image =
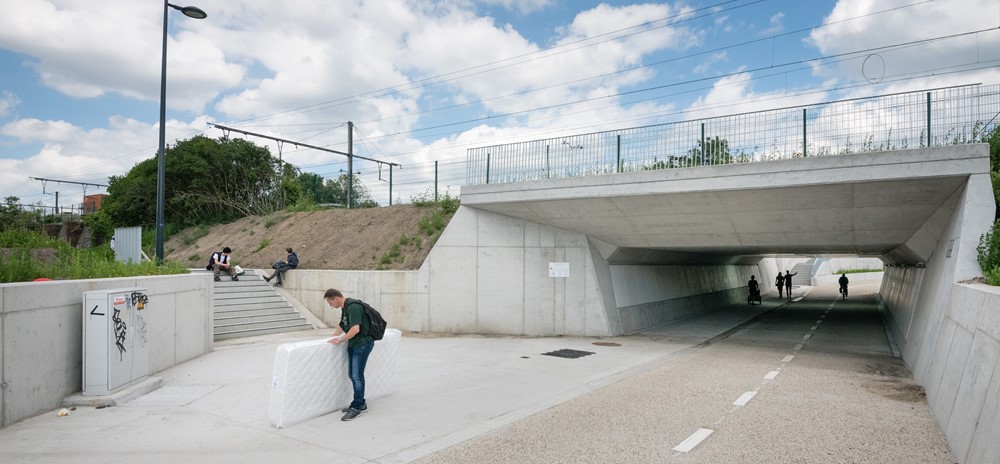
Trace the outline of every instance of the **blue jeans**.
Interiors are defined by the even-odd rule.
[[[354,395],[350,407],[356,409],[361,409],[365,404],[365,380],[364,373],[368,358],[372,351],[374,346],[374,339],[368,342],[355,348],[349,346],[347,351],[349,364],[349,377],[352,382]]]

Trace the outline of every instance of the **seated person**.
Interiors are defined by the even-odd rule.
[[[272,279],[276,278],[277,280],[275,286],[282,286],[282,279],[283,273],[289,269],[296,269],[299,263],[298,257],[291,247],[287,247],[285,250],[288,254],[285,261],[281,261],[277,262],[273,265],[274,271],[270,276],[265,276],[264,280],[268,282]]]
[[[220,281],[220,273],[225,272],[235,281],[239,281],[234,267],[231,262],[231,251],[230,247],[224,247],[222,251],[213,253],[210,259],[210,267],[214,274],[214,281]]]

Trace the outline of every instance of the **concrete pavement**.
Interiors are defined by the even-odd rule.
[[[266,417],[274,352],[279,343],[323,337],[326,331],[311,331],[221,342],[213,352],[161,373],[163,387],[125,405],[101,409],[79,408],[64,418],[52,412],[0,429],[0,463],[29,462],[61,463],[172,462],[255,463],[327,461],[340,463],[463,462],[869,462],[954,462],[923,400],[899,401],[869,390],[897,392],[874,374],[906,372],[890,354],[880,324],[871,322],[871,311],[844,311],[844,328],[832,330],[838,311],[830,311],[828,325],[809,331],[833,297],[833,290],[790,304],[771,295],[762,306],[736,305],[630,337],[603,339],[579,337],[532,338],[403,334],[394,394],[370,402],[370,411],[353,422],[341,422],[337,412],[284,429],[271,428]],[[671,450],[700,428],[713,428],[714,435],[686,454]],[[561,349],[587,350],[595,354],[571,360],[540,354]],[[737,409],[731,403],[747,391],[757,391],[755,400]],[[839,344],[840,335],[846,332],[859,343]],[[775,369],[782,374],[778,379],[760,380]],[[853,317],[867,313],[861,327]],[[599,346],[593,342],[612,342],[621,346]]]

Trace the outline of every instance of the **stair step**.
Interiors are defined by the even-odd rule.
[[[215,340],[221,340],[254,336],[287,332],[313,330],[312,326],[307,324],[303,325],[292,325],[276,327],[255,329],[241,330],[237,331],[217,332],[215,335]]]
[[[285,306],[261,308],[220,311],[216,311],[214,320],[218,321],[224,319],[238,317],[277,315],[286,315],[291,314],[299,316],[299,313],[290,305]]]
[[[280,301],[250,302],[243,304],[233,304],[221,305],[217,303],[215,306],[215,311],[216,315],[231,312],[259,310],[284,309],[294,311],[294,308],[288,303],[282,300]]]
[[[312,327],[304,318],[299,316],[295,317],[281,318],[275,319],[271,318],[252,321],[235,321],[226,323],[216,324],[215,327],[216,333],[222,333],[247,330],[263,329],[277,327],[284,327],[302,325]]]

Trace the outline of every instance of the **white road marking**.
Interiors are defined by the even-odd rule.
[[[785,356],[782,361],[783,363],[787,363],[791,361],[794,357],[794,355],[787,355],[789,356]]]
[[[808,340],[811,336],[811,334],[805,334],[802,338],[803,342],[804,341]]]
[[[746,405],[757,393],[757,391],[749,391],[743,393],[737,400],[732,403],[733,405],[742,406]]]
[[[772,380],[776,378],[776,377],[779,373],[779,371],[771,371],[763,378],[766,380]]]
[[[701,428],[678,445],[673,448],[674,451],[688,453],[710,435],[715,431],[709,429]]]
[[[804,345],[802,344],[797,344],[793,349],[794,351],[798,351],[802,349]]]
[[[813,326],[809,329],[813,331],[817,330],[818,326]]]

